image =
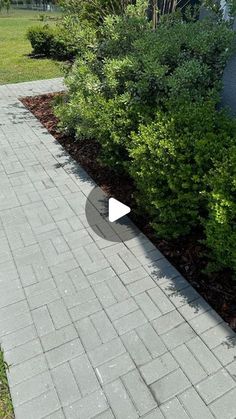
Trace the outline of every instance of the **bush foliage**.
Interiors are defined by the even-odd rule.
[[[188,107],[183,107],[164,113],[158,112],[153,122],[147,126],[141,126],[138,133],[133,133],[130,145],[131,166],[130,171],[137,184],[139,205],[151,214],[151,220],[157,232],[165,237],[176,237],[190,232],[191,228],[200,224],[201,220],[206,214],[208,198],[206,191],[211,170],[223,157],[236,138],[236,121],[230,121],[224,112],[214,112],[214,101],[206,100],[198,103],[190,103]]]
[[[86,51],[88,45],[94,47],[96,42],[95,29],[87,22],[81,22],[74,16],[65,16],[56,27],[46,24],[42,26],[33,26],[28,29],[27,36],[33,49],[33,53],[60,60],[73,60],[76,56],[83,55]]]
[[[103,21],[106,16],[112,14],[124,14],[126,8],[129,4],[133,4],[136,0],[91,0],[61,0],[60,3],[66,14],[74,15],[79,16],[80,19],[85,20],[90,20],[94,25],[99,26]]]
[[[225,155],[222,161],[210,175],[208,181],[209,181],[210,191],[208,197],[209,215],[205,222],[206,232],[206,242],[212,250],[212,261],[211,265],[213,269],[217,269],[221,267],[231,267],[236,273],[236,145],[236,141],[234,141],[234,145],[225,152]]]
[[[134,180],[137,188],[136,198],[140,210],[144,209],[158,235],[162,237],[178,237],[189,233],[193,227],[203,225],[206,232],[206,242],[218,267],[227,266],[236,270],[235,254],[236,248],[235,168],[236,162],[232,156],[236,142],[236,123],[225,112],[217,110],[223,70],[231,49],[234,37],[233,32],[225,22],[208,19],[201,21],[185,20],[177,14],[161,21],[155,32],[143,12],[141,0],[134,6],[128,6],[126,13],[106,16],[98,29],[94,27],[92,43],[87,33],[83,32],[83,51],[78,57],[67,77],[68,95],[55,109],[62,128],[75,134],[77,139],[96,138],[101,145],[101,161],[119,171],[127,171]]]
[[[50,56],[50,50],[55,34],[55,32],[53,28],[48,25],[39,26],[41,25],[37,26],[33,26],[28,29],[27,33],[27,37],[30,42],[33,49],[33,53],[36,55],[41,55]]]

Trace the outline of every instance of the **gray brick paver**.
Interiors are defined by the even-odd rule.
[[[63,301],[61,300],[57,300],[48,304],[48,310],[51,316],[54,325],[56,329],[59,329],[68,325],[72,323],[72,322],[67,309]]]
[[[32,324],[30,325],[25,327],[8,334],[3,336],[1,339],[1,343],[2,349],[6,351],[14,348],[20,345],[28,342],[36,338],[37,336],[37,332],[34,325]]]
[[[72,295],[65,296],[64,299],[65,305],[70,309],[76,306],[84,303],[88,303],[89,305],[90,301],[91,301],[96,299],[96,295],[93,290],[92,287],[87,287],[87,288],[80,290],[80,292],[72,294]]]
[[[223,323],[221,323],[216,326],[212,328],[201,334],[201,338],[210,349],[214,348],[224,342],[227,343],[227,341],[230,342],[230,339],[235,337],[235,334],[229,326],[228,327]]]
[[[60,409],[55,412],[50,414],[50,416],[48,416],[44,419],[64,419],[65,417],[63,412],[62,409]]]
[[[112,268],[108,267],[110,268],[101,269],[98,267],[96,272],[93,273],[88,275],[88,279],[91,285],[93,285],[97,284],[106,280],[110,280],[111,277],[115,276],[115,273]]]
[[[167,332],[166,334],[162,335],[162,338],[168,349],[173,349],[178,346],[186,342],[191,339],[195,336],[195,333],[188,323],[184,323],[182,324],[181,324],[175,328]]]
[[[111,307],[107,308],[106,312],[107,312],[109,317],[113,322],[118,319],[131,313],[138,310],[138,306],[133,298],[131,298],[129,299],[112,305]]]
[[[64,297],[69,295],[73,295],[76,293],[76,289],[72,280],[69,278],[68,273],[63,273],[65,274],[56,275],[58,276],[54,277],[55,282],[61,296]]]
[[[136,328],[141,325],[145,324],[148,321],[141,310],[137,310],[131,313],[130,313],[125,316],[118,319],[114,321],[114,325],[119,334],[120,335],[121,335],[130,331]]]
[[[116,273],[117,275],[122,274],[128,271],[128,267],[127,266],[122,260],[119,255],[115,255],[108,256],[107,257],[108,262],[112,268]]]
[[[148,293],[154,302],[162,313],[163,314],[165,314],[175,309],[173,305],[169,299],[159,287],[155,287],[154,289],[148,291]]]
[[[95,184],[81,167],[73,162],[49,133],[19,101],[17,97],[64,90],[62,78],[0,87],[0,188],[1,192],[0,209],[0,343],[10,367],[7,373],[17,419],[31,419],[94,418],[101,419],[122,418],[169,419],[173,418],[236,419],[236,366],[236,336],[215,312],[143,234],[137,231],[137,236],[123,243],[109,242],[99,237],[88,225],[85,214],[86,198]],[[104,223],[104,228],[111,228]]]
[[[96,415],[96,419],[114,419],[115,417],[111,410],[111,409],[108,410],[102,413],[97,416]]]
[[[56,366],[61,364],[72,359],[81,354],[85,351],[84,350],[81,343],[79,339],[75,339],[75,340],[70,341],[59,346],[49,351],[47,351],[46,355],[50,368],[56,367]]]
[[[142,419],[165,419],[160,409],[158,408],[155,409],[151,412],[144,416],[142,416]]]
[[[134,370],[127,374],[122,377],[122,380],[127,390],[130,395],[135,406],[139,414],[143,415],[154,409],[158,405],[154,398],[151,392],[148,388],[137,370]]]
[[[45,304],[49,304],[49,303],[60,299],[60,295],[57,289],[52,289],[54,290],[48,290],[36,295],[30,296],[28,298],[28,302],[31,310],[44,306]]]
[[[166,419],[189,419],[189,416],[186,411],[177,398],[173,398],[173,399],[166,403],[162,404],[161,409]]]
[[[234,361],[226,367],[227,370],[235,381],[236,381],[236,360]]]
[[[60,402],[57,395],[56,391],[53,389],[45,393],[44,393],[37,397],[15,408],[16,419],[40,419],[53,413],[60,408]]]
[[[103,309],[98,299],[96,298],[94,299],[89,301],[75,306],[70,309],[69,310],[71,317],[73,321],[82,320],[80,319],[86,318],[91,315]]]
[[[78,267],[74,269],[70,269],[68,272],[68,275],[72,281],[75,287],[76,291],[80,292],[80,290],[84,289],[89,287],[90,285],[86,277],[80,267]]]
[[[145,277],[146,277],[146,272],[143,267],[140,267],[133,270],[129,270],[129,271],[125,273],[120,275],[120,277],[123,283],[126,285],[130,283],[134,282]]]
[[[21,301],[20,301],[2,308],[0,310],[0,315],[1,321],[8,320],[13,318],[13,319],[17,316],[21,314],[23,314],[28,311],[28,307],[27,300],[25,299]]]
[[[54,330],[54,331],[41,337],[41,339],[42,345],[45,351],[48,351],[55,348],[60,346],[77,338],[79,336],[78,335],[74,326],[72,325],[68,325],[58,330]]]
[[[106,343],[99,346],[93,350],[88,352],[88,354],[93,366],[96,367],[111,360],[116,358],[125,352],[125,348],[120,339],[121,338],[116,338],[111,341]]]
[[[161,355],[167,351],[167,349],[161,338],[159,337],[149,322],[137,328],[136,331],[153,358],[155,358]]]
[[[85,397],[65,408],[66,418],[71,419],[75,419],[82,418],[86,419],[93,418],[97,415],[107,410],[109,406],[108,407],[107,401],[104,394],[101,389]]]
[[[106,308],[116,303],[116,300],[106,283],[102,282],[103,283],[95,284],[93,288],[100,302],[104,308]]]
[[[101,345],[102,342],[100,337],[90,318],[85,318],[75,323],[79,336],[86,350],[88,351],[93,349],[100,345]]]
[[[236,388],[235,382],[228,372],[224,370],[220,370],[210,377],[209,377],[205,379],[200,383],[196,385],[196,388],[199,393],[205,402],[208,404],[212,402],[233,388]]]
[[[147,276],[144,278],[127,285],[127,289],[131,296],[135,296],[139,294],[145,292],[143,291],[149,290],[155,287],[155,284],[151,277]]]
[[[81,393],[83,397],[87,395],[92,393],[97,390],[100,389],[100,386],[97,378],[90,362],[86,354],[84,354],[79,357],[74,359],[70,362],[71,367],[79,387]]]
[[[171,354],[172,353],[167,353],[147,363],[140,368],[141,373],[144,379],[148,385],[153,383],[178,368],[178,365],[176,361]]]
[[[40,354],[39,356],[36,356],[28,360],[17,365],[12,365],[8,372],[8,379],[11,387],[12,387],[23,381],[35,376],[43,372],[48,370],[48,366],[46,360],[46,358],[44,354]]]
[[[159,380],[151,385],[151,389],[158,403],[159,404],[163,403],[168,400],[182,392],[191,386],[190,382],[182,371],[181,369],[177,369]]]
[[[135,366],[132,360],[128,354],[129,353],[125,353],[111,360],[110,360],[104,364],[96,368],[96,372],[102,385],[113,381],[135,368]]]
[[[34,339],[29,342],[25,343],[5,352],[4,356],[6,361],[9,365],[15,365],[23,363],[23,362],[35,357],[43,352],[41,344],[39,340],[40,339]]]
[[[46,291],[54,290],[57,287],[53,278],[51,278],[46,280],[45,281],[30,285],[26,287],[25,288],[25,293],[28,299],[28,297],[29,297],[38,295]]]
[[[208,348],[200,338],[200,337],[196,336],[196,337],[186,343],[186,345],[190,350],[201,365],[205,371],[209,374],[213,373],[219,369],[220,369],[221,365],[220,363],[214,355]]]
[[[236,416],[236,402],[235,404],[236,396],[236,389],[233,389],[223,396],[218,399],[214,402],[210,404],[210,408],[213,414],[218,419],[224,418],[225,419],[234,419]]]
[[[161,318],[155,319],[152,323],[154,328],[159,335],[160,335],[164,334],[170,330],[171,330],[184,322],[183,318],[177,310],[174,310],[160,317]]]
[[[148,293],[144,293],[136,296],[135,299],[136,302],[142,310],[148,319],[150,321],[156,318],[161,316],[161,312],[160,311],[151,299],[147,294]]]
[[[46,306],[44,306],[32,311],[32,315],[38,334],[40,337],[53,331],[54,331],[54,326],[48,310]]]
[[[178,397],[185,409],[188,414],[189,414],[191,418],[196,419],[202,418],[207,419],[213,419],[213,416],[209,409],[206,406],[203,400],[199,395],[196,390],[192,387],[180,395]]]
[[[192,303],[190,304],[186,304],[178,308],[179,311],[182,315],[187,321],[211,309],[208,303],[201,297],[197,299]]]
[[[181,307],[187,303],[194,305],[194,301],[196,300],[200,297],[199,293],[190,286],[187,287],[178,291],[173,292],[172,294],[172,290],[169,289],[169,286],[167,286],[167,289],[163,289],[165,293],[169,296],[170,300],[177,308]]]
[[[73,403],[80,399],[81,399],[81,394],[78,387],[75,379],[71,369],[69,363],[64,363],[51,370],[51,373],[57,393],[63,407]]]
[[[212,350],[213,353],[223,366],[225,366],[233,362],[236,358],[236,338],[226,341],[223,341],[220,345],[213,349]]]
[[[146,347],[135,331],[131,331],[121,337],[124,344],[131,357],[134,361],[137,366],[143,365],[148,362],[152,359],[150,354]]]
[[[118,380],[112,383],[105,386],[105,393],[111,405],[113,412],[114,412],[117,419],[122,419],[125,417],[131,419],[136,419],[138,418],[138,414],[124,386],[121,382],[122,381]]]
[[[15,407],[25,403],[50,390],[53,389],[54,385],[50,373],[46,371],[36,376],[32,377],[13,387],[11,392]]]
[[[131,297],[128,291],[121,281],[118,276],[115,276],[106,281],[106,282],[112,293],[118,302],[121,301],[123,301]]]
[[[6,319],[3,319],[0,323],[0,335],[2,340],[7,336],[12,333],[17,332],[23,328],[30,326],[33,322],[32,318],[27,308],[26,307],[26,311],[18,314],[13,314],[10,318]]]
[[[117,336],[117,333],[111,322],[106,314],[104,310],[94,314],[90,317],[103,343],[108,342],[113,339]]]
[[[212,309],[208,311],[195,317],[189,321],[190,326],[197,332],[195,333],[201,334],[219,324],[222,322],[222,318]]]
[[[121,258],[125,263],[128,267],[131,270],[136,268],[140,266],[140,262],[127,248],[119,252],[119,254]]]
[[[172,351],[172,353],[186,375],[193,384],[195,384],[207,377],[207,375],[203,368],[202,368],[200,364],[192,354],[190,350],[185,346],[187,345],[181,345]]]

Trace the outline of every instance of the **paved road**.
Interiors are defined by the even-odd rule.
[[[54,139],[19,101],[16,97],[62,90],[62,80],[56,79],[47,81],[4,86],[0,88],[0,341],[10,368],[8,376],[17,419],[64,418],[134,419],[139,417],[149,419],[185,419],[236,418],[236,336],[215,312],[142,234],[127,242],[114,244],[98,237],[87,224],[85,213],[85,199],[95,184],[77,164],[73,162]]]

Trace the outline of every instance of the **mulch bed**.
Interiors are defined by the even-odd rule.
[[[191,284],[209,303],[236,332],[236,282],[232,278],[231,272],[227,270],[212,274],[206,274],[202,272],[207,266],[206,250],[201,242],[203,237],[201,231],[195,231],[190,235],[177,240],[161,240],[157,238],[153,230],[148,224],[148,220],[143,217],[137,215],[134,210],[132,218],[136,224],[149,238],[166,257],[183,275]],[[135,189],[131,179],[126,176],[118,176],[111,169],[101,166],[97,159],[99,152],[99,145],[93,140],[86,140],[77,142],[72,138],[60,132],[57,128],[58,121],[53,112],[53,101],[56,95],[54,94],[50,94],[34,97],[30,97],[22,99],[23,104],[33,113],[74,159],[79,163],[104,191],[120,200],[135,209],[135,204],[133,193]]]

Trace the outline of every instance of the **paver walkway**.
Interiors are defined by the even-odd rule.
[[[62,90],[62,80],[47,81],[0,87],[0,341],[10,368],[8,376],[17,419],[66,418],[134,419],[140,417],[148,419],[211,419],[236,419],[236,336],[215,312],[142,234],[126,243],[110,243],[96,236],[86,222],[85,211],[86,197],[94,186],[94,182],[64,151],[54,139],[18,100],[17,96]]]

